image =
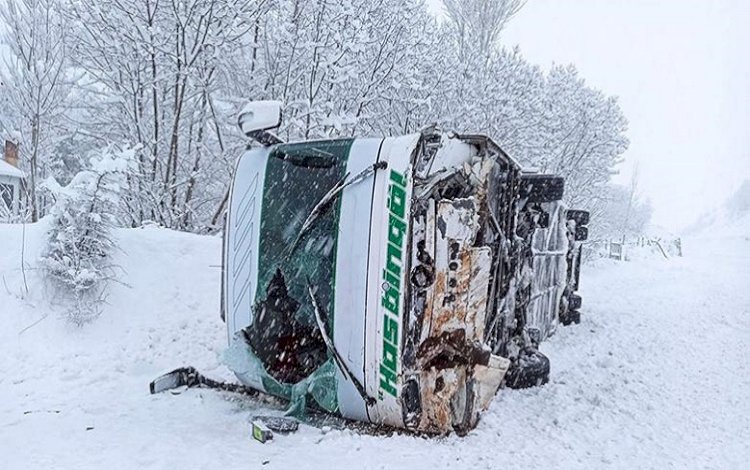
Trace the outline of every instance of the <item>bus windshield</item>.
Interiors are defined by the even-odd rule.
[[[347,161],[352,139],[278,145],[272,149],[267,160],[261,212],[258,281],[258,287],[253,310],[253,321],[246,334],[249,343],[269,374],[282,383],[297,383],[323,364],[328,358],[326,347],[316,325],[315,312],[308,290],[309,285],[313,286],[321,309],[325,312],[328,323],[327,328],[331,332],[334,313],[334,285],[340,202],[340,198],[335,198],[315,219],[315,223],[302,232],[303,225],[320,200],[345,177]]]

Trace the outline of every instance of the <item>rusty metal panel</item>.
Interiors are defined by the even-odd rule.
[[[483,341],[485,332],[485,328],[488,299],[489,286],[492,262],[492,250],[488,247],[473,249],[471,253],[471,273],[466,310],[466,326],[467,338],[472,338],[478,341]]]
[[[466,383],[466,371],[464,366],[450,369],[438,370],[434,368],[421,372],[420,381],[422,397],[422,417],[419,427],[423,432],[441,433],[451,429],[454,421],[451,410],[451,403],[458,390]]]
[[[497,392],[508,369],[511,363],[508,359],[498,356],[492,355],[487,366],[479,364],[474,366],[474,385],[475,399],[473,408],[477,413],[486,410]]]
[[[473,198],[444,199],[436,202],[432,197],[427,203],[424,218],[424,230],[415,235],[424,238],[422,259],[433,261],[434,280],[425,290],[426,296],[417,361],[419,370],[422,412],[418,430],[441,433],[453,429],[473,427],[478,417],[478,412],[487,406],[499,387],[507,369],[507,360],[495,361],[500,367],[485,365],[489,360],[489,352],[482,348],[492,264],[492,249],[487,246],[474,247],[481,227],[477,201]]]

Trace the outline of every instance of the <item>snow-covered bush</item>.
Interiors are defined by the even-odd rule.
[[[115,152],[108,149],[91,159],[91,168],[78,173],[67,186],[61,187],[52,179],[48,180],[46,186],[55,195],[56,203],[52,211],[47,243],[41,262],[46,281],[66,307],[66,317],[75,324],[80,325],[93,319],[100,314],[102,305],[106,299],[108,283],[116,278],[116,268],[111,257],[118,246],[112,236],[112,229],[117,225],[121,188],[125,187],[128,169],[132,160],[133,151]]]

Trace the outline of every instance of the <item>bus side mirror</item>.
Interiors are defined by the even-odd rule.
[[[278,128],[281,123],[281,113],[282,103],[279,101],[251,101],[243,107],[238,116],[238,124],[243,133],[248,137],[253,139],[265,146],[274,145],[282,142],[278,137],[269,131]]]

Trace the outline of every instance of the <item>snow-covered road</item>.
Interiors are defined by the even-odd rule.
[[[551,383],[538,389],[501,392],[475,431],[464,437],[429,439],[406,435],[374,436],[343,430],[305,426],[297,433],[263,445],[250,438],[249,416],[270,411],[255,402],[204,390],[150,396],[146,385],[156,374],[189,363],[214,376],[230,378],[219,358],[226,339],[218,314],[219,240],[153,229],[121,231],[128,287],[114,287],[105,315],[82,329],[71,328],[53,314],[21,332],[50,311],[34,273],[30,272],[30,294],[22,294],[22,281],[14,248],[0,254],[0,321],[0,467],[9,469],[194,468],[408,468],[412,469],[467,468],[747,468],[750,461],[750,290],[750,237],[686,240],[685,258],[666,261],[657,259],[627,263],[601,261],[585,269],[583,284],[585,314],[581,325],[562,329],[541,348],[552,359]],[[0,226],[3,247],[20,247],[21,231],[15,226]],[[29,227],[27,255],[38,250],[40,227]]]

